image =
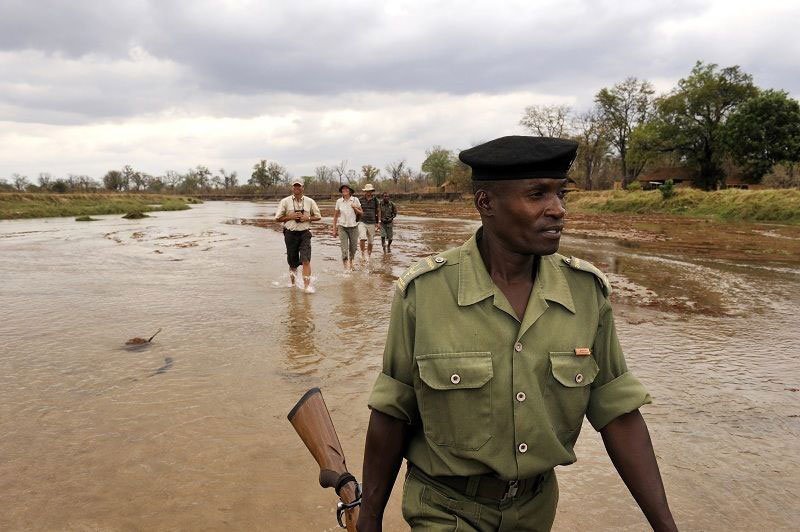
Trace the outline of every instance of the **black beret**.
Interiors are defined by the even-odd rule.
[[[564,179],[576,155],[578,143],[571,140],[547,137],[517,136],[505,136],[460,152],[459,159],[472,168],[472,180],[478,181],[487,180],[509,180],[533,178],[545,178]]]

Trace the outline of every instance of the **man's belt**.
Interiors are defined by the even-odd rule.
[[[424,473],[418,467],[413,467],[413,473],[425,479],[430,479],[453,489],[469,497],[476,497],[494,500],[500,502],[535,491],[543,481],[544,473],[531,478],[509,481],[505,481],[490,475],[464,476],[430,476]],[[470,490],[470,483],[475,487]],[[474,490],[474,494],[469,493]]]

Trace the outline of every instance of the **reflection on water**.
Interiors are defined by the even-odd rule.
[[[351,275],[340,271],[338,240],[328,235],[329,219],[314,233],[312,258],[317,294],[286,287],[285,250],[280,232],[236,222],[272,216],[274,204],[208,203],[187,212],[155,213],[154,218],[134,222],[110,215],[88,226],[66,219],[0,222],[0,506],[0,530],[170,530],[181,529],[324,530],[333,528],[333,494],[317,487],[317,468],[285,420],[286,413],[308,387],[321,386],[352,469],[359,474],[370,387],[380,367],[395,278],[416,259],[462,243],[477,227],[474,221],[401,216],[397,220],[392,255],[377,253]],[[653,253],[585,234],[565,238],[561,252],[589,259],[610,274],[619,333],[630,365],[656,400],[645,411],[677,520],[685,530],[793,529],[798,521],[800,408],[800,331],[795,314],[800,298],[800,269],[791,263],[704,257],[692,251]],[[559,529],[644,530],[645,523],[605,455],[598,435],[587,426],[577,446],[579,463],[559,470],[561,502],[555,527]],[[399,493],[393,494],[385,530],[406,530],[399,513]],[[164,330],[144,349],[124,349],[126,339],[147,336],[160,327]],[[795,237],[791,231],[775,229],[782,242]]]

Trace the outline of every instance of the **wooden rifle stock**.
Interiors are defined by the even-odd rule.
[[[360,500],[361,492],[355,479],[347,470],[344,454],[329,413],[319,388],[312,388],[301,398],[288,415],[288,419],[320,467],[319,481],[321,486],[337,488],[341,502],[347,505]],[[355,532],[359,513],[359,506],[344,509],[344,526],[350,532]]]

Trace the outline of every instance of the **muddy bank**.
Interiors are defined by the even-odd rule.
[[[800,264],[800,225],[772,223],[740,222],[729,222],[699,217],[690,217],[682,215],[569,212],[566,218],[565,234],[572,237],[613,241],[624,247],[652,253],[682,254],[691,253],[710,259],[753,261],[787,264]],[[458,201],[429,203],[421,202],[397,203],[398,214],[407,217],[441,219],[461,219],[475,221],[480,219],[474,207],[469,203]],[[330,229],[330,218],[333,214],[333,205],[321,204],[320,209],[324,219],[314,225],[324,231]],[[267,217],[241,220],[246,224],[280,229],[280,224]]]

